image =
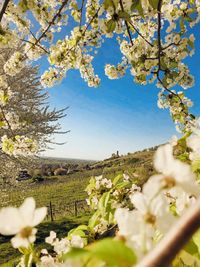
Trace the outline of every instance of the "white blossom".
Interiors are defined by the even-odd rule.
[[[37,231],[38,230],[34,227],[37,225],[45,218],[47,211],[46,207],[36,209],[35,206],[35,200],[32,198],[27,198],[19,208],[8,207],[0,210],[0,233],[3,235],[15,235],[11,240],[12,244],[14,248],[23,247],[28,247],[32,242],[33,244],[36,238],[35,235]]]

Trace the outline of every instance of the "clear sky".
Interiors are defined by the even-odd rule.
[[[163,143],[170,139],[172,135],[177,134],[173,123],[167,110],[160,110],[157,106],[157,98],[158,90],[155,85],[142,86],[135,84],[129,70],[124,78],[117,80],[109,80],[104,74],[104,67],[105,63],[117,63],[121,56],[115,41],[110,42],[109,38],[99,52],[95,60],[95,69],[101,78],[102,82],[99,88],[89,88],[85,82],[81,79],[78,71],[69,71],[66,78],[58,85],[48,90],[50,95],[50,103],[52,107],[61,108],[68,106],[67,117],[61,120],[63,130],[70,130],[70,133],[55,136],[54,140],[58,142],[66,142],[66,144],[61,146],[52,146],[53,150],[49,150],[45,152],[45,156],[88,159],[93,159],[97,160],[106,158],[119,149],[120,154],[124,154]],[[191,71],[195,78],[195,86],[187,91],[186,95],[194,101],[195,105],[192,112],[200,116],[200,81],[199,74],[200,44],[196,42],[197,53],[191,58],[187,60],[191,67]],[[42,69],[46,68],[46,63],[42,62]]]

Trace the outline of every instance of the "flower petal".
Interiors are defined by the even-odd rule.
[[[43,208],[39,208],[35,210],[33,218],[31,225],[33,227],[37,225],[42,222],[45,217],[47,213],[47,208],[45,207],[41,207]]]
[[[30,197],[28,198],[26,198],[21,206],[19,207],[19,211],[21,215],[24,225],[25,226],[32,226],[32,223],[34,215],[35,206],[35,202],[34,198]]]
[[[169,144],[162,146],[158,148],[155,154],[154,162],[154,166],[157,171],[162,173],[166,175],[169,175],[171,169],[171,165],[174,159],[173,156],[173,149],[171,145]]]
[[[145,214],[147,211],[147,205],[145,196],[142,193],[138,192],[136,193],[135,193],[130,197],[131,199],[131,201],[137,210],[143,214]]]
[[[22,220],[18,209],[13,207],[9,207],[1,209],[0,214],[0,233],[3,235],[13,235],[18,233],[23,225],[23,221]]]
[[[163,177],[163,175],[155,175],[151,176],[148,180],[143,186],[143,192],[144,194],[148,199],[149,200],[153,199],[158,193],[161,190],[162,186],[162,182],[161,184]]]
[[[11,243],[14,248],[16,248],[23,247],[28,248],[28,247],[30,244],[27,238],[23,238],[17,235],[18,236],[16,236],[11,239]]]

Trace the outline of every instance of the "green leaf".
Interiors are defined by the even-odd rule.
[[[35,247],[29,246],[28,248],[24,247],[20,247],[18,248],[19,252],[25,255],[30,255],[32,252],[34,248]]]
[[[21,8],[22,12],[26,12],[29,8],[28,7],[28,1],[26,0],[21,0],[18,4],[19,7]]]
[[[98,205],[99,210],[101,210],[101,211],[105,209],[107,205],[110,198],[110,192],[105,192],[100,199]]]
[[[104,0],[103,4],[106,11],[110,6],[114,5],[112,3],[112,0]]]
[[[98,209],[89,220],[88,226],[89,226],[91,230],[98,224],[99,216],[100,218],[101,213]]]
[[[76,229],[72,229],[68,234],[68,237],[71,238],[73,237],[71,236],[77,235],[83,238],[86,236],[85,232],[83,230],[75,228]]]
[[[132,5],[131,10],[137,10],[139,14],[143,17],[144,17],[144,14],[143,9],[141,4],[141,0],[135,0],[133,4]]]
[[[117,184],[116,187],[118,189],[128,187],[126,186],[130,185],[130,182],[128,181],[124,181],[122,182]]]
[[[180,28],[181,28],[181,32],[185,32],[185,29],[184,20],[182,16],[179,22]]]
[[[188,38],[188,45],[192,48],[194,48],[194,43],[190,40]]]
[[[195,234],[192,239],[193,239],[193,241],[197,247],[198,248],[198,252],[200,255],[200,230],[198,230]]]
[[[87,260],[90,255],[90,251],[86,250],[87,249],[77,248],[72,248],[70,251],[60,257],[60,260],[65,261],[68,259],[73,259],[77,258],[83,260],[81,261]]]
[[[123,175],[121,174],[117,175],[113,180],[113,185],[116,185],[120,180],[120,183],[123,179]]]
[[[119,17],[125,19],[125,20],[129,20],[130,18],[130,16],[127,12],[123,11],[119,11],[118,14]]]
[[[185,251],[191,255],[199,254],[198,253],[198,248],[194,242],[193,240],[190,240],[184,248]]]
[[[149,0],[149,3],[153,9],[157,10],[158,6],[159,0]]]
[[[170,68],[177,68],[178,67],[178,63],[176,61],[172,61],[171,63],[170,61]],[[178,75],[177,72],[176,74]]]
[[[200,262],[197,257],[194,256],[184,250],[182,250],[177,256],[173,262],[172,266],[175,267],[185,267],[183,266],[188,267],[196,267],[200,266]]]
[[[110,33],[114,31],[116,26],[116,22],[113,20],[111,19],[107,21],[106,24],[107,28],[107,32]]]
[[[0,127],[2,127],[6,125],[6,124],[4,121],[0,121]]]
[[[189,22],[193,22],[193,19],[189,16],[185,16],[185,20]]]
[[[162,57],[160,61],[161,67],[163,70],[167,69],[167,66],[163,58]]]
[[[131,267],[135,264],[137,260],[135,255],[133,251],[129,248],[121,241],[115,240],[110,238],[106,238],[87,247],[91,251],[91,255],[98,258],[107,264],[106,265],[106,266],[113,267]]]

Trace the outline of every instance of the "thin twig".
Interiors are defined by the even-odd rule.
[[[128,22],[133,28],[142,39],[146,41],[146,43],[150,45],[152,48],[153,46],[154,45],[150,43],[139,31],[133,24],[131,21],[128,21]]]
[[[50,28],[55,22],[58,16],[60,16],[61,13],[64,8],[67,4],[69,0],[64,0],[64,1],[60,7],[58,11],[54,16],[50,23],[49,23],[47,27],[36,41],[35,44],[36,46],[46,34]]]
[[[34,46],[37,46],[46,53],[49,54],[49,51],[48,51],[38,43],[39,44],[36,44],[28,40],[23,39],[19,39],[24,42],[29,43]]]
[[[95,18],[97,17],[100,10],[100,7],[99,7],[96,12],[91,19],[87,25],[85,29],[82,34],[84,36],[87,30]]]
[[[177,43],[175,43],[173,42],[166,46],[161,49],[164,50],[165,50],[173,45],[178,46],[180,44],[181,40]]]
[[[133,41],[131,35],[129,26],[126,20],[125,19],[125,23],[129,37],[132,47],[133,45]],[[124,11],[123,3],[122,0],[120,0],[120,6],[122,11]]]

